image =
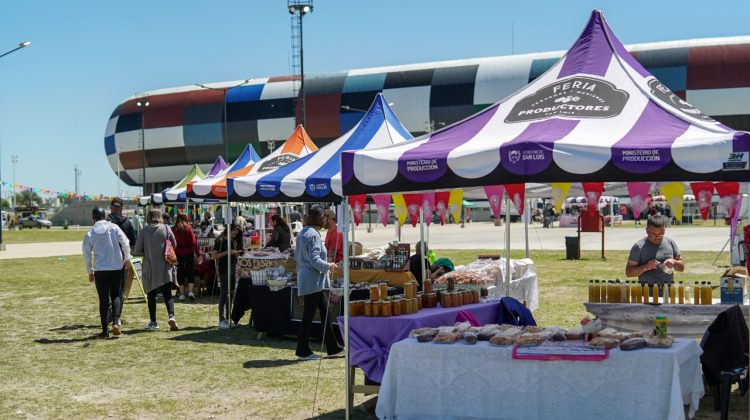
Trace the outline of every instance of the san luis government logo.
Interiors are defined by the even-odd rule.
[[[556,116],[583,118],[610,118],[620,114],[629,98],[629,94],[623,90],[617,89],[615,85],[607,81],[591,77],[577,76],[555,82],[540,89],[536,92],[518,101],[505,119],[505,123],[513,123],[538,120]]]

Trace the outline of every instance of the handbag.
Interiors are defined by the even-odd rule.
[[[165,245],[164,258],[166,263],[173,266],[177,265],[177,256],[174,247],[169,239],[170,235],[170,230],[165,224],[165,228],[167,229],[167,237],[165,241]]]

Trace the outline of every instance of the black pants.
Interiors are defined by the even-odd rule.
[[[156,297],[159,292],[161,292],[163,298],[170,318],[174,316],[174,305],[171,287],[171,283],[166,283],[152,290],[147,293],[147,303],[151,322],[156,322]]]
[[[194,256],[192,253],[185,255],[177,255],[177,278],[178,282],[181,286],[194,283]]]
[[[327,307],[324,298],[323,292],[318,292],[303,296],[304,301],[303,316],[300,327],[296,352],[297,356],[304,357],[312,354],[309,344],[309,338],[313,320],[316,309],[319,311],[321,320],[323,321],[324,337],[327,353],[330,355],[339,353],[342,350],[335,336],[332,328],[331,321],[327,316]]]
[[[118,324],[122,310],[121,287],[123,279],[123,270],[113,270],[109,271],[97,271],[94,273],[95,277],[95,283],[99,300],[99,308],[101,323],[103,331],[108,331],[108,317],[110,309],[110,301],[112,310],[113,322]]]
[[[235,287],[234,270],[231,276],[232,279],[230,287],[228,284],[228,278],[227,280],[226,272],[222,272],[220,282],[221,288],[219,302],[219,318],[220,322],[226,320],[227,318],[229,302],[229,289],[234,290]]]
[[[250,299],[252,280],[248,278],[240,278],[234,299],[234,304],[231,311],[231,319],[233,322],[238,324],[246,312],[251,309]]]

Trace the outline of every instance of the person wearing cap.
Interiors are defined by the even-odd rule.
[[[128,239],[129,245],[132,250],[135,245],[136,235],[134,227],[128,217],[123,214],[123,209],[124,203],[122,199],[118,197],[112,199],[110,206],[110,213],[107,217],[107,220],[117,225],[125,234]],[[126,267],[123,271],[123,280],[121,283],[121,289],[120,298],[123,302],[128,299],[129,294],[133,279],[134,279],[134,271]]]
[[[95,283],[99,300],[99,308],[102,332],[98,337],[109,338],[108,318],[111,300],[113,320],[112,332],[114,337],[118,337],[122,334],[120,317],[122,309],[121,288],[123,277],[123,269],[130,266],[131,257],[129,240],[123,231],[115,224],[106,220],[104,210],[96,207],[92,212],[92,217],[95,223],[91,230],[84,237],[82,248],[85,265],[90,282]]]
[[[320,359],[320,356],[312,352],[309,346],[309,337],[313,319],[316,309],[320,311],[320,318],[323,322],[325,344],[328,355],[333,356],[343,351],[334,334],[325,301],[323,291],[330,284],[329,272],[337,267],[335,263],[327,261],[327,250],[323,245],[319,231],[325,225],[325,218],[322,207],[316,205],[311,207],[306,218],[305,225],[297,238],[295,254],[297,273],[298,294],[303,300],[303,315],[298,336],[296,354],[299,360],[311,360]]]

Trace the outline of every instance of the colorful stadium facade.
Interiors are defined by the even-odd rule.
[[[245,81],[179,87],[146,92],[127,99],[114,110],[107,125],[105,136],[105,152],[112,168],[129,185],[142,185],[144,160],[147,191],[159,191],[173,184],[196,163],[206,171],[220,154],[230,162],[250,143],[263,156],[267,155],[294,131],[300,116],[294,92],[298,81],[288,77],[270,77]],[[565,51],[450,61],[355,70],[307,75],[305,81],[306,130],[315,143],[320,147],[343,134],[357,123],[378,92],[382,92],[405,127],[415,136],[454,123],[510,95],[551,68]],[[649,71],[680,97],[717,120],[735,129],[750,131],[750,36],[631,45],[627,50]],[[136,102],[148,100],[149,107],[138,108]]]

